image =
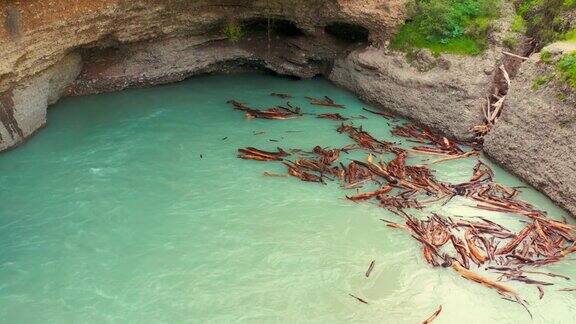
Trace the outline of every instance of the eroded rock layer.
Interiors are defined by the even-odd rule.
[[[226,70],[239,66],[267,68],[283,74],[305,77],[314,76],[350,44],[325,33],[336,29],[330,27],[342,24],[361,28],[367,34],[364,42],[383,43],[405,18],[405,0],[375,1],[345,0],[308,0],[304,1],[270,0],[239,1],[235,0],[105,0],[101,1],[69,0],[52,1],[30,0],[26,1],[3,1],[0,5],[4,23],[0,33],[0,90],[3,99],[0,151],[9,148],[19,143],[45,124],[46,107],[60,91],[54,92],[58,82],[70,83],[77,77],[79,60],[75,58],[74,69],[67,64],[69,53],[81,54],[85,62],[81,77],[67,93],[72,94],[84,94],[175,81],[200,73]],[[236,43],[227,40],[223,32],[226,26],[241,24],[257,25],[258,21],[272,23],[276,21],[292,24],[304,41],[292,41],[289,46],[282,46],[285,42],[276,35],[264,37],[247,35],[246,39]]]
[[[0,152],[16,146],[46,124],[46,108],[64,95],[83,95],[178,81],[200,73],[229,72],[258,69],[301,78],[308,78],[321,74],[341,86],[351,90],[367,101],[461,140],[473,139],[472,127],[482,123],[482,110],[502,58],[501,50],[493,44],[484,54],[474,57],[443,56],[437,59],[424,50],[414,54],[410,61],[402,54],[387,51],[387,42],[407,17],[406,0],[104,0],[98,1],[76,0],[8,0],[0,3],[3,23],[0,33]],[[490,156],[543,191],[570,211],[576,213],[574,169],[574,132],[569,108],[550,93],[526,93],[536,71],[528,66],[513,83],[503,116],[486,139],[486,149]],[[237,41],[226,36],[225,28],[239,24],[254,27]],[[513,14],[507,14],[508,24],[502,24],[494,33],[498,39],[508,30]],[[268,30],[258,29],[264,23]]]
[[[484,148],[491,158],[538,188],[567,210],[576,216],[576,99],[573,94],[566,93],[562,83],[552,78],[556,72],[554,63],[541,60],[537,52],[524,62],[508,93],[506,107],[491,133],[486,136]],[[576,50],[576,44],[558,44],[552,45],[544,49],[558,58],[562,53]]]

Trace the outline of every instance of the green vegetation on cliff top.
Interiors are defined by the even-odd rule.
[[[414,0],[409,4],[409,9],[412,13],[412,17],[400,30],[392,42],[392,47],[401,50],[409,50],[413,48],[428,48],[436,55],[442,52],[469,55],[476,55],[482,52],[487,46],[487,37],[493,19],[499,16],[500,0]]]
[[[576,0],[522,0],[517,7],[517,15],[512,27],[514,31],[524,33],[531,37],[537,41],[538,47],[542,47],[550,43],[558,41],[576,41],[576,23],[573,18],[576,14]],[[557,73],[553,73],[552,76],[542,76],[538,77],[534,80],[533,89],[536,90],[553,79],[558,78],[565,82],[574,89],[576,89],[576,52],[571,52],[560,57],[556,64],[556,69]],[[547,51],[542,51],[540,57],[542,62],[550,64],[554,61],[553,55]]]
[[[570,53],[563,56],[560,60],[557,65],[558,69],[561,73],[564,79],[572,88],[576,89],[576,51]]]
[[[524,30],[516,30],[516,31],[525,33],[534,38],[543,46],[549,43],[559,40],[576,40],[576,30],[573,15],[568,13],[576,11],[576,0],[522,0],[517,9],[517,16],[513,28],[523,26]]]

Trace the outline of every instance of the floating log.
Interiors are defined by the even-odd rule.
[[[429,324],[431,323],[438,317],[442,310],[442,305],[440,305],[438,309],[429,317],[425,320],[424,319],[423,324]]]
[[[387,119],[395,117],[393,116],[395,115],[386,112],[384,111],[376,111],[370,110],[366,108],[362,108],[363,110],[371,113],[374,114],[381,116]]]
[[[516,291],[508,286],[490,279],[486,277],[480,275],[463,267],[457,260],[452,260],[452,268],[464,278],[476,282],[489,288],[497,290],[500,293],[505,296],[511,297],[517,300],[521,300],[521,299]]]
[[[375,264],[375,260],[372,260],[370,263],[368,268],[365,274],[366,278],[368,278],[372,272],[374,268]]]
[[[360,302],[364,304],[370,304],[365,300],[352,294],[349,294],[349,296],[353,297],[355,299]]]
[[[249,159],[263,161],[282,161],[284,157],[290,155],[281,148],[277,148],[278,152],[270,152],[261,150],[251,147],[246,147],[248,148],[238,149],[239,154],[238,157],[244,159]]]
[[[472,156],[476,156],[480,153],[477,151],[471,151],[458,155],[452,156],[436,160],[432,162],[431,163],[431,164],[435,164],[452,160],[460,159]]]
[[[477,245],[475,241],[476,237],[472,235],[470,230],[467,230],[465,234],[465,238],[468,248],[469,252],[470,250],[470,255],[475,262],[475,263],[479,265],[483,264],[486,260],[487,258],[486,254],[482,252],[481,248]]]
[[[419,142],[428,144],[434,147],[426,147],[420,146],[412,148],[413,150],[423,152],[436,154],[459,155],[463,154],[464,152],[455,142],[443,136],[438,135],[428,130],[420,128],[411,124],[403,126],[398,126],[391,132],[395,135],[413,139]]]
[[[288,172],[289,174],[302,180],[302,181],[311,182],[315,182],[324,183],[324,181],[322,177],[302,170],[301,169],[297,164],[291,163],[283,162],[287,167],[288,168]]]
[[[329,98],[328,96],[324,96],[324,98],[320,99],[312,97],[304,97],[309,100],[310,104],[314,105],[331,107],[338,108],[345,108],[345,106],[340,104],[336,104],[333,99]]]
[[[283,93],[272,93],[269,95],[278,97],[280,98],[283,99],[289,99],[294,98],[291,95]]]
[[[503,247],[495,252],[498,255],[504,254],[507,254],[511,252],[529,235],[533,228],[533,225],[529,225],[523,229],[516,237]]]
[[[378,140],[366,132],[361,129],[363,128],[357,128],[351,125],[340,124],[342,125],[336,130],[340,133],[347,133],[349,137],[355,141],[359,145],[364,148],[376,153],[391,152],[400,152],[404,150],[394,146],[394,143],[383,141]]]
[[[296,118],[302,116],[299,108],[288,108],[281,106],[272,107],[265,110],[261,110],[252,108],[244,104],[234,100],[229,100],[227,103],[231,104],[236,110],[240,110],[246,112],[246,117],[249,119],[253,118],[272,119],[279,120]],[[290,107],[289,102],[288,105]]]
[[[346,118],[337,113],[326,113],[324,114],[319,114],[318,113],[317,118],[326,119],[336,120],[343,121],[348,120],[348,118]]]
[[[391,186],[387,186],[375,191],[362,193],[351,196],[346,196],[347,199],[354,201],[361,201],[371,199],[379,195],[385,194],[389,192],[393,189]]]

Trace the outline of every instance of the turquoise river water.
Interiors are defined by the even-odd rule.
[[[62,100],[48,111],[49,126],[24,145],[0,156],[0,323],[226,323],[230,322],[397,323],[420,323],[442,304],[444,309],[434,323],[511,323],[532,322],[524,308],[502,299],[496,292],[462,279],[452,269],[430,268],[422,257],[420,244],[404,232],[386,227],[380,218],[399,219],[385,210],[369,203],[357,204],[343,199],[344,193],[337,183],[322,185],[286,178],[264,177],[263,171],[284,172],[282,164],[237,159],[236,148],[251,146],[271,150],[277,147],[310,149],[315,145],[339,147],[352,143],[348,137],[335,131],[340,122],[306,116],[291,121],[249,120],[225,102],[232,98],[260,107],[284,103],[280,98],[269,96],[272,91],[290,93],[305,112],[338,112],[346,116],[366,115],[369,119],[352,121],[379,138],[394,141],[387,120],[360,109],[367,106],[353,96],[322,79],[298,81],[257,74],[229,76],[207,76],[172,85]],[[536,323],[576,323],[576,292],[558,292],[572,283],[559,278],[541,301],[535,286],[512,284],[528,301]],[[449,204],[432,207],[436,212],[457,217],[480,215],[519,229],[518,217],[471,208],[472,202],[454,198]],[[475,157],[437,164],[436,175],[440,180],[468,181]],[[534,189],[524,189],[523,198],[560,217],[564,213]],[[303,96],[328,96],[347,106],[345,111],[310,105]],[[576,278],[575,261],[569,259],[544,269]],[[510,185],[523,185],[518,179],[487,161],[495,170],[499,182]],[[371,260],[376,260],[374,271],[368,279],[364,274]],[[367,306],[348,296],[349,292],[370,302]]]

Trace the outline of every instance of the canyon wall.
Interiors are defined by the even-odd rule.
[[[0,33],[0,90],[5,98],[29,88],[28,101],[18,100],[6,105],[6,115],[22,116],[11,124],[26,124],[27,131],[11,132],[0,140],[0,150],[11,147],[22,141],[45,123],[47,101],[37,82],[60,68],[59,62],[71,53],[80,55],[84,65],[80,75],[66,91],[67,96],[118,90],[126,88],[178,81],[199,73],[230,71],[240,68],[257,68],[271,70],[280,74],[306,78],[323,74],[338,84],[357,93],[364,99],[460,139],[472,139],[471,128],[480,122],[479,107],[483,104],[485,91],[489,86],[495,58],[493,54],[485,55],[481,60],[455,57],[438,60],[423,52],[423,59],[426,70],[408,63],[402,54],[387,53],[385,44],[406,18],[406,0],[313,0],[299,1],[277,0],[232,1],[184,0],[92,1],[78,0],[34,1],[9,1],[0,5],[5,23]],[[301,30],[301,35],[270,38],[249,35],[236,43],[226,39],[222,29],[228,24],[249,22],[255,19],[285,20]],[[357,44],[347,43],[328,34],[325,27],[335,23],[344,23],[366,29],[369,38]],[[472,74],[458,72],[464,69],[473,69]],[[74,72],[64,68],[61,73]],[[74,77],[65,79],[71,84]]]
[[[178,81],[200,73],[264,70],[301,78],[323,75],[335,83],[352,91],[366,101],[461,140],[474,139],[473,127],[482,123],[482,110],[500,64],[503,60],[501,41],[510,26],[514,14],[511,4],[506,3],[504,17],[494,32],[488,51],[474,57],[447,55],[435,58],[426,50],[418,51],[409,61],[404,54],[389,51],[387,43],[407,17],[406,0],[102,0],[98,1],[76,0],[11,0],[0,3],[3,23],[0,33],[0,151],[16,146],[45,125],[47,107],[63,95],[83,95]],[[513,82],[504,112],[491,134],[486,137],[486,150],[492,158],[542,190],[572,213],[576,213],[574,185],[573,130],[567,105],[547,92],[527,92],[536,72],[530,60]],[[227,39],[224,28],[239,23],[259,22],[284,23],[292,33],[277,35],[250,33],[238,41]],[[345,39],[326,28],[344,23],[337,28],[366,30],[366,39]]]
[[[46,122],[46,112],[47,106],[56,102],[64,92],[67,86],[73,82],[79,74],[81,69],[81,57],[77,54],[69,54],[54,65],[47,69],[17,84],[5,91],[0,96],[0,151],[14,146],[33,134],[44,126]]]
[[[561,206],[576,216],[576,95],[561,81],[553,79],[556,72],[555,61],[564,53],[576,51],[576,43],[555,43],[542,50],[553,54],[553,59],[541,60],[540,53],[533,54],[521,67],[519,74],[512,83],[506,101],[506,107],[494,128],[485,138],[484,149],[491,158],[544,192]]]
[[[253,19],[286,19],[301,29],[308,39],[325,39],[324,26],[339,22],[360,25],[368,31],[371,43],[383,43],[405,18],[405,0],[375,1],[349,0],[253,0],[249,1],[219,0],[103,0],[99,1],[73,0],[47,1],[43,0],[9,1],[0,2],[0,10],[4,22],[0,32],[0,94],[1,102],[0,151],[18,144],[45,124],[47,105],[54,101],[55,93],[51,93],[57,82],[72,83],[77,73],[78,58],[74,60],[74,69],[68,66],[70,53],[79,53],[86,61],[82,79],[67,94],[91,93],[180,80],[194,74],[228,69],[241,61],[248,66],[258,65],[273,69],[279,73],[305,77],[310,77],[321,72],[315,66],[325,65],[325,60],[335,56],[331,49],[299,50],[288,58],[282,53],[264,53],[261,45],[245,44],[244,48],[225,39],[223,32],[224,26]],[[104,49],[116,49],[116,54],[109,52],[97,57],[93,52],[105,52]],[[310,53],[307,57],[297,56],[304,52]]]
[[[481,106],[486,104],[485,96],[493,78],[494,64],[497,60],[494,51],[488,51],[479,57],[472,57],[445,55],[441,58],[435,58],[424,52],[423,57],[409,64],[402,53],[389,53],[373,47],[363,50],[358,50],[343,58],[337,59],[328,78],[334,82],[355,92],[361,99],[387,109],[395,113],[409,118],[416,122],[460,140],[473,140],[476,134],[471,130],[474,126],[482,124]]]

